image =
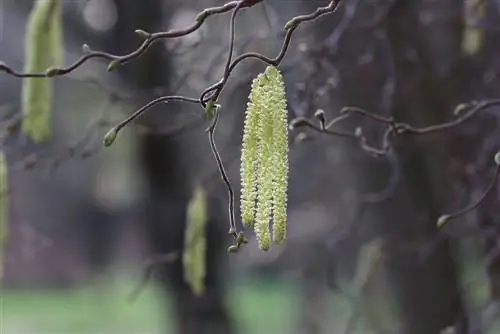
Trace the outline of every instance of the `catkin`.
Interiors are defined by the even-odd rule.
[[[287,109],[284,82],[280,72],[276,67],[269,66],[264,73],[258,75],[253,81],[248,104],[243,136],[241,169],[242,187],[241,207],[243,224],[247,227],[254,226],[259,248],[264,251],[270,249],[271,241],[270,224],[273,220],[273,239],[274,243],[281,243],[286,237],[286,222],[288,175],[288,138]]]
[[[25,62],[24,71],[28,73],[38,73],[47,71],[51,67],[58,66],[62,66],[63,62],[62,19],[62,8],[61,0],[39,0],[34,2],[28,22],[25,40]],[[51,137],[50,120],[50,111],[52,107],[53,91],[52,82],[52,78],[23,78],[22,101],[22,107],[24,115],[22,126],[22,131],[36,142],[42,142],[47,140]]]
[[[258,98],[261,102],[261,121],[257,132],[259,137],[257,158],[258,162],[257,185],[257,204],[255,222],[255,232],[260,249],[265,251],[270,248],[271,238],[269,227],[272,211],[273,171],[273,155],[272,148],[273,125],[272,112],[269,103],[269,93],[267,89],[269,86],[268,78],[262,74],[259,78],[261,85]]]
[[[183,257],[184,276],[192,291],[196,295],[202,295],[205,290],[206,262],[206,253],[207,243],[206,239],[207,205],[207,197],[204,189],[199,185],[195,190],[193,196],[188,205],[187,212],[187,224],[185,234],[185,241]]]
[[[269,88],[269,104],[271,108],[273,124],[273,138],[272,143],[273,147],[272,151],[273,155],[273,174],[274,178],[272,198],[273,196],[273,241],[276,243],[282,243],[286,235],[287,202],[288,174],[288,117],[284,81],[279,71],[274,67],[268,67],[267,71],[267,75],[270,79],[271,84]]]
[[[483,19],[486,14],[486,10],[484,2],[480,0],[466,0],[464,3],[464,19],[465,23],[463,32],[462,36],[462,50],[466,55],[471,56],[476,54],[480,51],[484,44],[484,32],[483,28],[478,26],[477,22]]]
[[[249,101],[247,104],[247,109],[242,142],[241,166],[240,170],[241,174],[241,216],[244,226],[248,228],[253,226],[255,213],[255,205],[257,197],[257,177],[258,165],[257,150],[259,139],[258,133],[262,116],[262,101],[259,97],[262,93],[261,80],[262,82],[262,74],[253,80],[251,90]]]

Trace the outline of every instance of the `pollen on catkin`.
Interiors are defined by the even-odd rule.
[[[243,136],[241,169],[242,187],[241,208],[243,225],[250,228],[253,224],[260,250],[269,250],[271,243],[270,224],[273,220],[273,241],[280,244],[286,237],[286,222],[288,175],[288,136],[287,109],[284,82],[280,72],[275,66],[269,66],[264,73],[259,74],[253,81],[248,104]]]
[[[258,131],[257,163],[259,168],[257,176],[257,204],[255,222],[255,232],[260,249],[265,251],[270,248],[271,240],[269,225],[272,214],[273,180],[273,165],[274,161],[273,156],[274,155],[273,148],[273,114],[270,103],[269,81],[266,76],[261,76],[262,90],[259,96],[262,105],[261,113],[262,113],[260,125]]]
[[[241,215],[242,221],[245,227],[252,227],[254,223],[255,208],[257,197],[257,170],[258,166],[257,155],[257,150],[259,138],[258,133],[262,116],[262,100],[258,98],[262,93],[261,83],[262,79],[262,75],[259,76],[253,80],[251,90],[249,101],[247,104],[247,109],[242,142],[241,166],[240,170],[241,174]]]
[[[270,81],[272,83],[269,88],[269,104],[271,108],[273,124],[273,135],[272,146],[274,175],[273,194],[273,241],[277,243],[282,243],[286,236],[287,200],[288,178],[288,119],[286,99],[284,82],[281,73],[274,67],[268,67],[266,71]]]

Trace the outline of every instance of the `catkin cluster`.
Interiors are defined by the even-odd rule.
[[[242,145],[241,166],[241,216],[244,226],[248,228],[253,227],[261,250],[269,250],[271,243],[270,224],[272,220],[272,238],[275,243],[281,243],[286,237],[286,220],[288,177],[288,137],[287,108],[284,83],[282,75],[276,67],[268,66],[264,73],[259,74],[253,81],[247,106]]]

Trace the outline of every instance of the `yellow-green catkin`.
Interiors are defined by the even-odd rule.
[[[269,66],[264,73],[259,74],[253,81],[249,99],[243,137],[241,169],[242,185],[242,196],[241,207],[243,224],[248,227],[253,224],[260,250],[267,251],[271,245],[271,238],[270,225],[273,220],[273,242],[282,243],[286,235],[286,221],[288,178],[288,136],[287,109],[284,82],[281,74],[275,66]]]
[[[3,151],[0,151],[0,283],[3,276],[3,268],[2,264],[4,259],[4,254],[5,244],[7,236],[7,217],[8,201],[7,192],[8,188],[7,171],[7,164],[4,153]]]
[[[271,240],[271,235],[269,227],[272,211],[273,181],[273,129],[273,116],[271,108],[269,104],[269,80],[266,76],[261,74],[258,78],[259,82],[258,96],[256,97],[259,101],[260,106],[259,113],[261,114],[259,126],[257,130],[257,135],[259,139],[257,146],[257,164],[258,168],[257,177],[257,203],[254,228],[260,249],[266,251],[270,248]]]
[[[288,116],[284,80],[277,68],[271,66],[266,69],[266,74],[271,83],[268,88],[269,100],[269,104],[271,108],[273,127],[272,141],[273,171],[274,182],[272,195],[273,199],[273,241],[276,243],[282,243],[286,236],[287,202],[288,178],[289,167],[288,154]]]
[[[485,14],[485,6],[484,1],[480,0],[466,0],[464,3],[465,8],[464,13],[465,28],[463,33],[462,42],[462,51],[466,54],[472,56],[479,52],[483,44],[484,34],[483,28],[478,26],[478,21],[484,18]]]
[[[61,0],[36,0],[30,14],[27,26],[27,31],[25,39],[25,62],[24,71],[28,73],[44,73],[50,68],[63,65],[63,56],[62,7]],[[28,136],[36,142],[43,142],[49,140],[51,136],[50,121],[50,111],[52,107],[53,90],[52,83],[52,78],[27,78],[23,79],[22,100],[22,107],[24,115],[22,126],[22,131]]]
[[[261,74],[253,80],[249,100],[247,107],[246,117],[244,127],[242,143],[241,166],[240,170],[241,174],[241,216],[244,226],[248,228],[253,226],[255,217],[255,209],[257,197],[257,182],[258,160],[257,153],[259,138],[258,134],[262,116],[263,101],[258,97],[262,95],[262,80],[263,76]]]
[[[193,196],[188,205],[187,210],[187,224],[185,234],[183,258],[184,275],[186,282],[190,285],[191,289],[195,295],[202,295],[205,290],[206,262],[206,249],[207,245],[206,238],[207,206],[207,202],[205,190],[201,186],[197,186],[194,191]]]

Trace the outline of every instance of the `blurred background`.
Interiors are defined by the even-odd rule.
[[[2,142],[8,165],[7,241],[4,248],[0,305],[0,333],[18,334],[298,333],[390,333],[413,334],[454,333],[500,333],[497,323],[500,283],[498,186],[494,186],[481,205],[439,230],[435,223],[442,214],[455,212],[476,202],[495,177],[494,154],[499,150],[498,107],[486,108],[469,121],[442,132],[396,137],[385,156],[373,157],[354,140],[300,128],[290,132],[290,176],[287,241],[262,253],[251,231],[245,232],[250,242],[234,255],[225,252],[231,241],[228,231],[227,194],[210,149],[203,110],[199,105],[174,102],[158,105],[123,131],[111,148],[102,148],[102,138],[109,128],[155,97],[176,94],[195,97],[222,77],[229,47],[230,13],[209,17],[200,29],[185,37],[157,42],[143,56],[108,73],[106,61],[92,59],[67,75],[53,79],[55,94],[52,111],[53,138],[45,144],[34,143],[20,131],[22,79],[0,73],[0,106]],[[329,121],[345,106],[353,106],[420,127],[451,121],[457,104],[498,98],[500,91],[500,1],[494,0],[343,0],[337,11],[298,27],[280,69],[285,77],[290,120],[297,117],[311,118],[321,108]],[[63,0],[65,65],[73,64],[82,54],[82,45],[119,55],[130,53],[143,42],[134,29],[152,32],[189,27],[201,9],[225,4],[219,0]],[[253,51],[274,57],[282,47],[285,23],[296,15],[306,14],[328,4],[327,0],[267,0],[239,12],[236,18],[234,56]],[[221,111],[215,139],[239,203],[239,163],[243,122],[251,80],[267,66],[253,59],[238,64],[220,98]],[[187,206],[196,187],[201,184],[208,194],[206,293],[195,296],[184,278],[182,263]],[[0,60],[17,70],[23,69],[26,25],[34,0],[0,0]],[[387,126],[358,114],[339,124],[338,129],[351,133],[361,127],[369,145],[380,149]],[[153,275],[133,301],[128,298],[144,277],[148,262],[159,256],[167,260],[154,265]]]

